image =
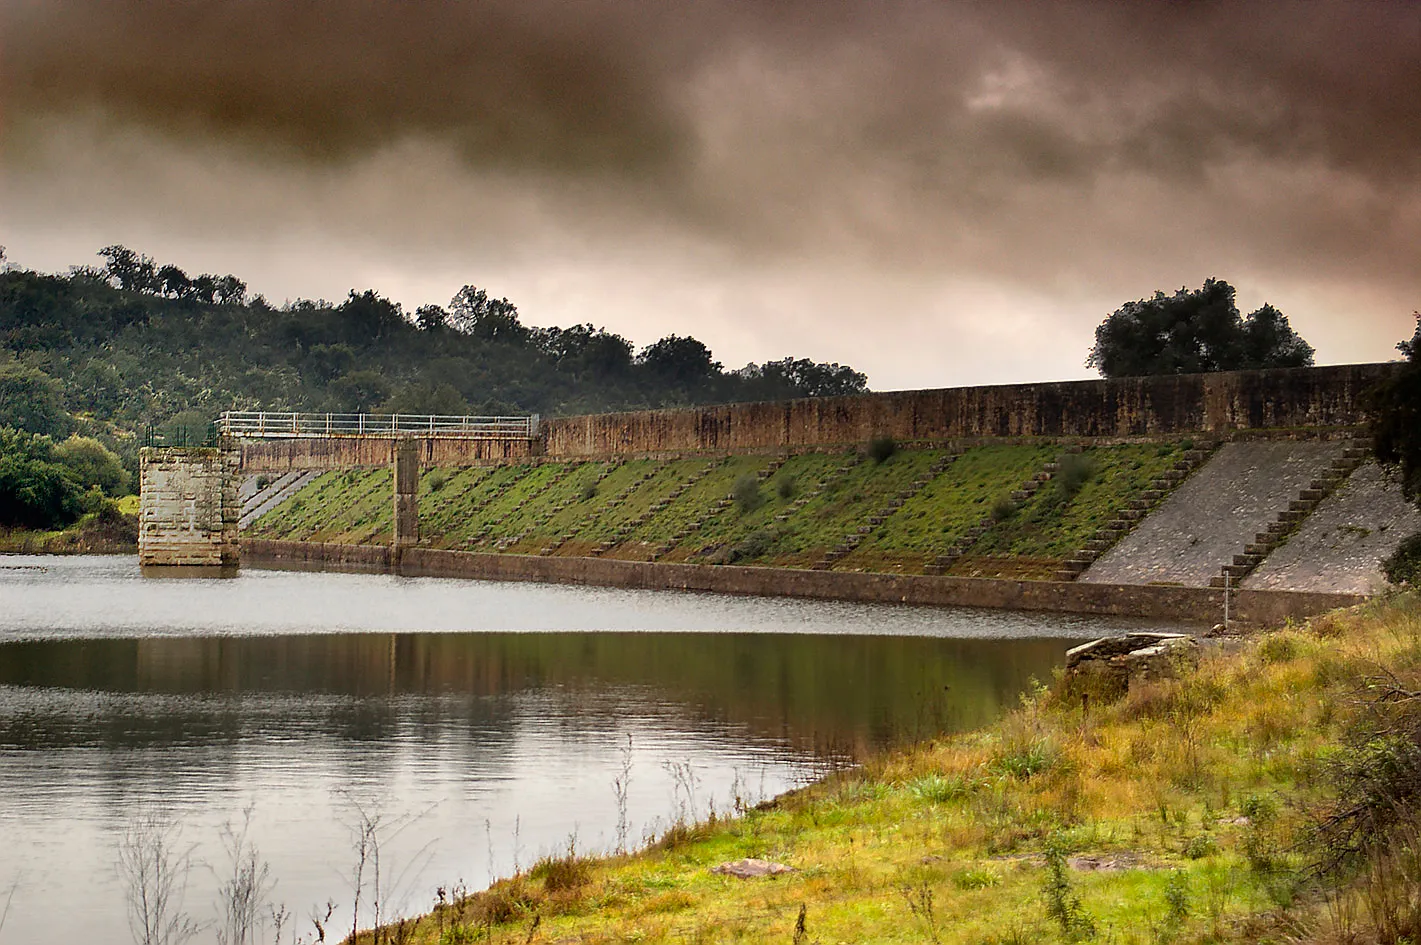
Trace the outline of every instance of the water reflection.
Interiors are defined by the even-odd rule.
[[[496,725],[509,696],[555,689],[568,703],[592,696],[583,717],[591,724],[602,696],[612,691],[636,692],[641,701],[677,707],[692,720],[738,723],[754,734],[816,749],[872,751],[938,731],[974,727],[997,715],[1034,677],[1045,678],[1071,640],[1018,640],[1009,647],[993,641],[817,635],[617,633],[364,634],[247,637],[145,638],[21,641],[0,645],[0,686],[57,688],[116,694],[147,694],[155,698],[101,701],[109,710],[51,723],[28,714],[0,718],[0,745],[26,749],[70,745],[134,746],[178,738],[236,738],[248,717],[265,705],[320,703],[319,695],[352,697],[335,704],[361,706],[358,717],[329,719],[332,729],[357,739],[377,739],[408,705],[447,706],[449,699],[400,697],[462,696],[466,724]]]
[[[408,881],[406,908],[424,907],[436,885],[462,880],[475,887],[577,837],[583,850],[610,846],[617,818],[612,787],[630,742],[632,839],[663,823],[677,802],[669,763],[688,764],[696,775],[701,813],[710,797],[724,810],[734,782],[766,797],[816,775],[827,762],[939,731],[979,726],[1010,705],[1032,676],[1046,677],[1071,641],[1129,624],[1028,615],[355,575],[243,571],[235,579],[145,580],[129,558],[0,558],[0,847],[0,889],[21,883],[3,941],[122,941],[123,891],[114,868],[116,841],[137,811],[156,807],[180,819],[200,861],[222,866],[221,828],[253,807],[253,835],[278,880],[277,897],[299,915],[330,897],[348,907],[352,804],[418,820],[387,850],[392,862],[410,862],[430,843],[431,860]],[[215,874],[201,869],[194,873],[189,905],[198,916],[211,915]]]

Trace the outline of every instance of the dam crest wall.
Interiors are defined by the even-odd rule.
[[[1399,367],[1392,363],[884,392],[847,396],[584,415],[547,419],[534,440],[494,441],[417,438],[422,466],[467,466],[514,461],[539,456],[555,459],[682,453],[774,452],[861,444],[876,436],[887,436],[904,443],[1011,437],[1123,438],[1315,427],[1356,428],[1365,423],[1365,392]],[[392,441],[350,437],[243,442],[242,469],[251,473],[382,466],[391,462]]]

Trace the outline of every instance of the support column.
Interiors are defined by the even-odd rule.
[[[146,566],[238,566],[240,554],[238,528],[241,509],[238,492],[239,451],[229,443],[219,447],[144,447],[140,452],[139,562]]]
[[[413,439],[400,439],[395,445],[393,462],[394,472],[394,514],[393,545],[396,550],[417,544],[419,537],[417,498],[420,474],[419,443]]]

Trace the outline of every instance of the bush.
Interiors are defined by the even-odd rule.
[[[1015,501],[1007,497],[1002,497],[993,504],[990,514],[992,521],[1000,523],[1012,517],[1018,510],[1018,506]]]
[[[1082,454],[1067,454],[1060,460],[1058,470],[1053,478],[1063,499],[1067,500],[1072,499],[1093,476],[1095,472],[1095,464],[1091,458]]]
[[[93,438],[75,435],[70,437],[55,447],[53,453],[54,460],[72,471],[82,486],[99,488],[110,497],[127,493],[129,477],[119,456]]]
[[[591,868],[589,862],[573,853],[560,857],[547,857],[538,861],[529,872],[530,879],[541,879],[544,885],[544,889],[550,893],[579,888],[591,881]]]
[[[719,550],[710,560],[715,564],[732,564],[741,560],[752,559],[762,555],[770,548],[774,537],[764,530],[757,530],[733,545]]]
[[[448,478],[446,474],[441,470],[436,469],[431,471],[426,478],[429,492],[434,493],[442,490],[447,483]]]
[[[1380,563],[1387,581],[1395,585],[1416,586],[1421,583],[1421,531],[1402,541],[1395,551]]]
[[[893,455],[897,450],[897,446],[893,438],[886,436],[876,436],[869,440],[866,450],[866,455],[876,463],[882,463]]]
[[[1186,843],[1182,852],[1185,857],[1192,860],[1196,860],[1216,855],[1220,852],[1220,848],[1216,840],[1210,834],[1204,833],[1195,836]]]
[[[54,463],[0,456],[0,526],[46,529],[62,528],[76,521],[83,511],[84,491],[67,469]]]
[[[743,514],[752,511],[760,505],[762,501],[758,478],[751,474],[744,474],[737,479],[732,490],[732,497]]]
[[[797,493],[797,483],[794,477],[790,476],[786,476],[779,479],[776,484],[776,493],[781,500],[790,500]]]
[[[598,487],[596,483],[589,483],[584,485],[580,492],[580,499],[583,501],[589,501],[595,497],[598,493]]]

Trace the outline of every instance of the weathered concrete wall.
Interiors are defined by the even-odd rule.
[[[1397,368],[1397,364],[1366,364],[1277,370],[876,393],[855,396],[578,416],[545,420],[540,441],[489,441],[419,438],[422,466],[465,466],[519,459],[540,454],[557,458],[706,451],[729,452],[860,444],[879,434],[904,441],[1023,436],[1121,437],[1321,426],[1352,427],[1365,422],[1361,393]],[[242,443],[243,472],[279,472],[385,466],[391,461],[392,440],[348,437]]]
[[[903,441],[1035,435],[1109,437],[1228,431],[1233,429],[1356,425],[1366,420],[1359,396],[1398,365],[1366,364],[1311,368],[880,393],[854,396],[571,417],[545,421],[545,454],[552,458],[703,450],[730,451],[861,443],[878,434]]]
[[[334,437],[323,439],[299,439],[260,441],[243,441],[241,445],[241,468],[244,473],[267,472],[283,473],[293,471],[383,467],[391,463],[396,440],[381,438]],[[539,443],[526,440],[478,440],[423,437],[414,440],[418,447],[420,463],[425,466],[465,466],[523,458],[534,454],[541,448]]]
[[[140,450],[139,560],[141,565],[234,566],[239,562],[238,525],[241,508],[238,492],[239,451],[234,448],[148,448]]]
[[[1214,623],[1223,616],[1223,591],[1207,588],[1111,585],[817,571],[745,567],[671,564],[603,559],[443,551],[415,547],[402,551],[398,570],[403,574],[763,595],[944,606],[966,606],[1124,616]],[[253,540],[242,541],[243,554],[258,562],[383,571],[392,566],[393,556],[389,547]],[[1233,592],[1233,620],[1243,624],[1260,625],[1301,618],[1364,600],[1358,595],[1245,590]]]

